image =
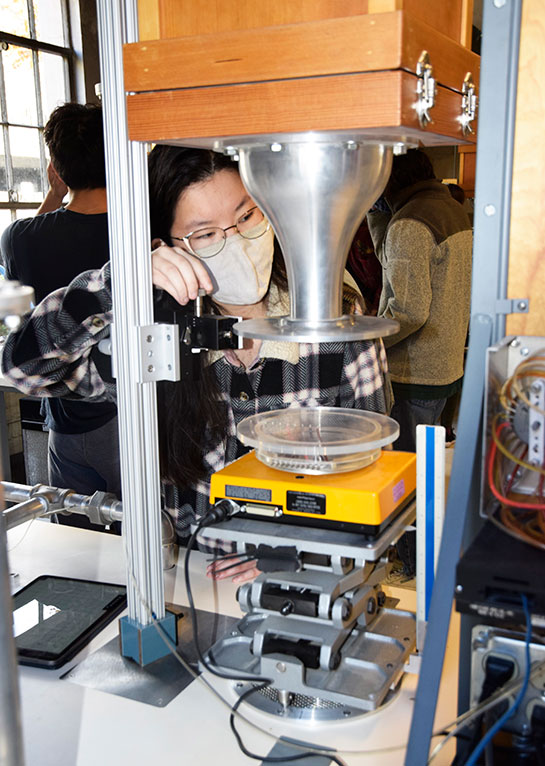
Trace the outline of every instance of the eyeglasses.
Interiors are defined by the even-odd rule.
[[[223,250],[227,237],[227,232],[234,228],[244,239],[257,239],[268,231],[270,225],[259,208],[255,206],[247,211],[238,219],[236,223],[224,229],[220,227],[210,227],[196,230],[183,237],[170,236],[172,240],[182,241],[193,254],[201,258],[208,258],[216,255]]]

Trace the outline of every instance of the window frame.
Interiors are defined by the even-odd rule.
[[[29,25],[29,38],[0,30],[0,127],[2,134],[4,148],[6,181],[8,201],[0,201],[0,210],[11,210],[11,221],[17,219],[17,212],[21,210],[37,210],[41,203],[29,201],[25,202],[17,200],[17,194],[13,186],[14,172],[9,136],[9,127],[37,129],[39,138],[40,168],[42,191],[44,197],[48,189],[46,148],[43,135],[45,123],[49,115],[44,116],[42,110],[40,72],[38,64],[38,53],[43,52],[57,55],[63,58],[66,100],[71,101],[75,90],[76,54],[72,42],[69,0],[60,0],[64,39],[67,45],[62,46],[37,39],[33,0],[27,0],[27,9]],[[34,81],[34,96],[36,100],[37,125],[31,125],[9,122],[8,117],[6,91],[3,60],[3,53],[11,44],[30,50],[32,54]]]

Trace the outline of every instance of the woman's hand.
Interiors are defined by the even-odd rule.
[[[209,564],[206,573],[209,578],[217,580],[232,578],[233,582],[237,584],[253,580],[262,572],[257,568],[255,560],[239,562],[240,558],[229,558],[227,559],[219,559]]]
[[[154,285],[167,291],[180,305],[186,305],[189,300],[194,300],[197,296],[199,288],[203,288],[208,293],[212,291],[213,285],[207,270],[201,260],[177,247],[169,247],[159,240],[152,254],[152,278]]]

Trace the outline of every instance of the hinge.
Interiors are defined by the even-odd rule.
[[[179,328],[177,324],[156,324],[138,327],[139,336],[140,364],[139,370],[140,374],[139,383],[165,380],[175,381],[180,379],[180,359]]]
[[[471,72],[467,72],[462,87],[462,113],[459,119],[462,127],[462,131],[464,135],[475,133],[471,124],[475,120],[478,101],[476,93],[476,87]]]
[[[426,128],[432,121],[428,111],[435,105],[436,87],[435,79],[433,77],[433,71],[428,52],[423,50],[416,67],[416,73],[419,78],[416,91],[418,98],[415,106],[421,127]]]

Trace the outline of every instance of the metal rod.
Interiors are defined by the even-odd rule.
[[[510,200],[521,11],[521,0],[507,0],[503,3],[485,0],[484,10],[479,131],[477,154],[477,176],[470,340],[460,411],[458,436],[450,480],[444,528],[430,610],[425,644],[405,762],[405,766],[420,766],[427,762],[451,613],[455,582],[455,571],[464,535],[470,537],[470,527],[476,527],[478,520],[479,494],[475,474],[480,464],[480,442],[484,388],[486,348],[504,332],[504,318],[498,315],[498,299],[505,298],[505,276],[507,267]],[[460,677],[470,672],[464,663],[460,662]]]
[[[31,486],[10,482],[3,481],[2,485],[4,492],[4,500],[12,502],[20,502],[26,499],[30,496],[30,492]]]
[[[6,510],[1,514],[5,521],[6,529],[8,530],[28,521],[32,520],[46,513],[49,505],[46,499],[40,496],[31,498],[16,505]]]
[[[9,528],[49,512],[65,510],[74,513],[88,516],[96,523],[108,524],[117,521],[123,521],[123,505],[115,496],[107,493],[99,492],[92,495],[84,495],[76,493],[69,489],[51,487],[44,485],[25,485],[9,482],[1,482],[5,500],[20,504],[3,512],[4,516],[10,519]],[[18,509],[30,501],[39,501],[41,511],[26,518]],[[38,506],[28,506],[30,510],[34,507],[38,511]]]
[[[144,145],[130,143],[128,136],[122,54],[122,43],[137,40],[137,14],[135,0],[99,0],[97,6],[106,156],[109,230],[112,259],[112,286],[114,323],[113,334],[119,418],[122,489],[126,512],[123,522],[123,533],[127,555],[127,589],[129,618],[144,626],[150,623],[150,611],[161,620],[165,614],[161,543],[160,489],[155,383],[140,383],[141,371],[138,367],[138,327],[153,324],[153,311],[148,207],[147,160]]]
[[[0,763],[4,766],[23,766],[24,760],[17,667],[15,640],[13,634],[12,601],[9,586],[10,581],[7,554],[7,544],[4,518],[0,515],[0,722]]]

